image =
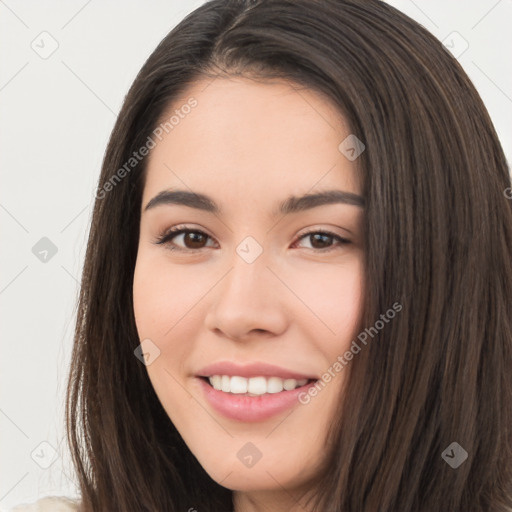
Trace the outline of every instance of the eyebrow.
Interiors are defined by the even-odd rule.
[[[291,196],[281,203],[276,210],[272,211],[274,216],[291,214],[303,211],[320,206],[324,205],[340,203],[364,208],[364,198],[356,194],[339,190],[328,190],[323,192],[311,194],[307,194],[299,197]],[[221,214],[222,210],[211,198],[204,194],[182,190],[164,190],[159,193],[148,202],[144,209],[146,211],[158,206],[176,204],[198,209],[215,214]]]

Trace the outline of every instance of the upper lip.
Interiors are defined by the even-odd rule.
[[[315,376],[284,368],[274,365],[258,362],[241,365],[227,361],[221,361],[209,365],[199,370],[197,375],[201,377],[208,377],[216,375],[238,376],[247,378],[260,376],[269,377],[278,377],[284,379],[311,379],[318,380]]]

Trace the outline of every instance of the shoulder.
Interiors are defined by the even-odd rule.
[[[41,499],[36,502],[28,504],[24,504],[18,505],[8,511],[10,512],[78,512],[79,508],[79,501],[63,497],[46,497]]]

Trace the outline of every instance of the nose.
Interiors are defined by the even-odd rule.
[[[205,319],[206,327],[217,334],[233,340],[246,341],[256,336],[271,337],[280,335],[287,329],[289,316],[286,309],[286,298],[282,285],[271,270],[267,267],[268,263],[266,258],[262,255],[251,263],[247,263],[235,253],[230,270],[212,291],[209,309]]]

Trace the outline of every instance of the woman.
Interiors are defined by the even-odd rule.
[[[107,148],[98,189],[83,275],[67,407],[70,443],[81,490],[80,510],[87,511],[441,511],[512,511],[512,384],[511,380],[512,210],[504,191],[510,187],[509,169],[488,113],[462,67],[425,28],[378,0],[211,0],[190,14],[162,41],[141,70],[127,96]]]

